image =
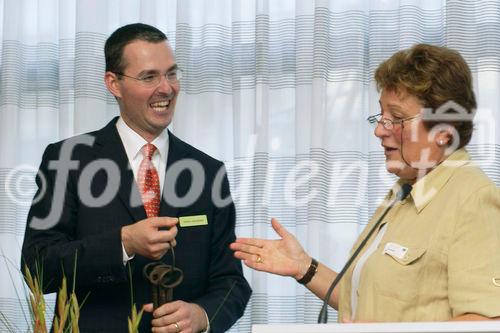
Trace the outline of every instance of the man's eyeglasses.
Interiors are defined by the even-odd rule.
[[[373,127],[375,127],[379,124],[383,124],[381,125],[387,130],[393,130],[395,124],[396,125],[401,125],[404,123],[403,122],[415,119],[421,116],[421,114],[418,114],[407,118],[395,120],[388,119],[386,118],[382,118],[382,114],[380,112],[379,114],[373,115],[368,117],[367,120]]]
[[[143,76],[139,77],[135,77],[123,74],[124,73],[115,72],[116,75],[122,76],[136,80],[141,84],[147,87],[155,87],[160,85],[163,76],[169,83],[177,84],[182,77],[182,70],[178,68],[175,69],[171,70],[164,74],[157,73],[147,74]]]

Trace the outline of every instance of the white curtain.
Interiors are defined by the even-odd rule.
[[[449,46],[461,52],[472,68],[479,107],[476,118],[476,132],[469,147],[473,156],[495,182],[500,185],[500,136],[495,130],[500,111],[500,5],[497,1],[373,0],[141,0],[0,0],[0,332],[6,330],[2,317],[14,324],[17,331],[26,331],[28,313],[18,267],[27,211],[34,191],[34,178],[44,147],[49,143],[101,127],[118,113],[117,105],[103,85],[104,58],[103,47],[106,37],[119,26],[136,21],[154,25],[166,32],[176,52],[178,64],[185,72],[175,118],[171,128],[176,135],[227,164],[238,216],[237,235],[274,238],[269,221],[272,216],[279,218],[299,239],[312,256],[336,269],[341,269],[351,245],[394,180],[384,169],[382,150],[365,120],[367,116],[378,112],[378,97],[372,78],[377,65],[396,51],[420,42]],[[314,323],[321,303],[294,280],[244,269],[254,291],[245,315],[233,328],[231,332],[249,332],[253,323]],[[331,311],[330,320],[336,320],[335,312]]]

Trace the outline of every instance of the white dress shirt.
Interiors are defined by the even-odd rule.
[[[120,116],[116,124],[118,132],[125,149],[129,163],[132,169],[136,183],[137,181],[137,177],[140,164],[144,158],[141,152],[142,147],[148,142],[128,126]],[[157,169],[160,183],[160,193],[162,193],[163,189],[166,165],[168,156],[169,138],[167,129],[166,129],[150,143],[157,147],[152,157],[152,163],[156,169]]]
[[[132,169],[136,183],[138,183],[137,177],[140,165],[144,157],[141,151],[142,147],[148,142],[126,124],[122,117],[119,118],[116,124],[117,131],[124,146],[129,164]],[[168,152],[168,144],[169,138],[167,128],[151,142],[157,148],[153,154],[152,159],[152,163],[157,170],[160,183],[160,193],[162,193],[163,189]],[[126,253],[123,243],[122,244],[123,263],[124,265],[135,256],[134,255],[130,256]]]

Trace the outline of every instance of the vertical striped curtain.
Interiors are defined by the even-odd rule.
[[[378,97],[372,77],[378,64],[398,50],[422,42],[451,47],[461,52],[471,67],[479,106],[476,118],[476,132],[468,149],[490,177],[500,185],[500,135],[496,130],[495,120],[500,116],[500,4],[496,1],[359,0],[353,1],[331,0],[59,0],[0,0],[0,331],[5,332],[8,320],[16,331],[27,331],[29,314],[25,303],[26,294],[18,269],[21,245],[30,201],[35,189],[34,178],[44,147],[49,143],[101,127],[118,113],[117,105],[103,85],[104,60],[103,47],[106,37],[119,26],[138,21],[157,26],[168,35],[185,75],[172,129],[175,134],[202,150],[227,163],[233,196],[237,207],[237,235],[276,238],[268,221],[275,216],[299,239],[310,254],[331,267],[340,269],[353,242],[394,180],[385,170],[382,150],[365,121],[367,116],[378,112]],[[254,292],[244,317],[232,328],[231,332],[249,332],[253,323],[314,323],[321,303],[295,280],[244,269]],[[54,296],[48,296],[50,314]],[[336,315],[332,309],[330,319],[335,321]]]

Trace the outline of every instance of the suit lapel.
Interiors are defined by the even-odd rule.
[[[181,148],[182,142],[175,136],[169,131],[169,145],[168,156],[165,175],[166,175],[170,167],[175,163],[187,157],[186,151]],[[179,207],[172,206],[165,198],[168,197],[165,192],[172,186],[167,186],[166,179],[163,188],[162,200],[160,206],[160,216],[164,216],[177,217],[178,215]],[[181,181],[183,179],[176,179],[176,189]]]
[[[117,131],[116,126],[117,116],[104,128],[97,132],[96,139],[96,158],[110,159],[116,163],[120,172],[120,186],[117,195],[129,212],[134,222],[147,218],[134,177],[133,172],[130,167],[125,149]]]

